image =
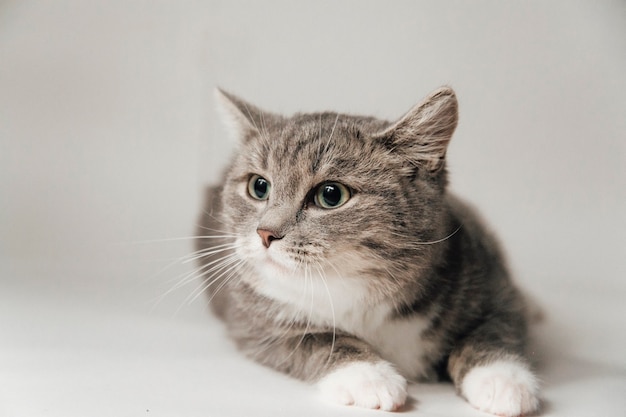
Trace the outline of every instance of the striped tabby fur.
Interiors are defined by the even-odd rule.
[[[524,301],[511,281],[498,244],[471,208],[447,191],[445,153],[458,121],[457,102],[454,92],[446,87],[437,90],[395,122],[330,112],[282,116],[263,111],[222,90],[216,93],[226,120],[240,146],[219,183],[208,189],[198,239],[202,270],[215,312],[223,319],[239,348],[252,359],[294,377],[317,384],[326,399],[341,403],[388,410],[400,409],[406,400],[406,381],[451,379],[459,393],[475,407],[496,414],[512,416],[535,412],[538,407],[538,388],[525,353],[527,330]],[[336,203],[342,195],[350,197],[335,208],[323,208],[319,199]],[[349,193],[339,194],[342,184]]]

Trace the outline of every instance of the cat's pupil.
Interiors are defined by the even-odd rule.
[[[322,197],[326,205],[333,207],[338,206],[342,199],[342,191],[337,186],[333,185],[325,185],[323,189]]]
[[[258,178],[255,180],[254,187],[254,191],[255,195],[259,198],[263,198],[267,195],[268,189],[268,184],[266,180],[262,178]]]

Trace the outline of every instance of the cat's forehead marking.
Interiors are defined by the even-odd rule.
[[[305,172],[310,175],[323,174],[328,175],[324,168],[332,170],[333,165],[352,164],[359,159],[360,149],[367,144],[361,139],[360,129],[357,118],[335,113],[295,115],[281,130],[271,150],[270,161],[274,163],[276,169],[285,170],[288,166],[292,170],[297,170],[302,176]]]

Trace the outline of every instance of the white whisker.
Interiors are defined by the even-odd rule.
[[[234,234],[232,230],[223,230],[211,228],[203,225],[197,224],[195,226],[200,229],[205,230],[211,232],[219,233],[223,234],[236,236],[236,234]],[[218,219],[206,212],[205,213],[206,215],[217,221],[225,226],[229,229],[233,229],[233,230],[237,231],[239,230],[243,231],[246,229],[232,225]]]
[[[198,277],[212,272],[213,268],[203,272],[202,271],[213,264],[217,263],[219,264],[214,266],[215,269],[222,265],[217,262],[227,262],[236,256],[231,254],[207,264],[201,266],[192,271],[182,274],[175,278],[178,282],[172,286],[160,296],[159,295],[157,304],[161,301],[168,295],[190,283],[195,281]]]
[[[461,228],[464,226],[461,224],[452,232],[448,235],[440,239],[435,240],[431,241],[421,242],[417,241],[409,243],[409,247],[411,245],[417,245],[415,246],[424,245],[430,245],[440,243],[445,241],[449,239],[457,233],[458,233]],[[411,237],[400,233],[394,232],[390,232],[394,235],[405,238],[409,238],[410,239]]]
[[[338,123],[339,115],[339,113],[337,113],[335,121],[331,130],[331,132],[325,146],[324,150],[324,154],[326,154],[327,153],[330,146],[331,141],[334,134],[335,129]]]
[[[324,368],[326,369],[330,364],[335,345],[336,339],[336,318],[333,299],[325,277],[324,276],[322,267],[318,262],[316,266],[318,273],[325,288],[328,296],[332,315],[332,333],[333,331],[332,341],[329,353],[329,355]]]
[[[209,298],[208,302],[209,304],[222,288],[235,276],[236,276],[238,271],[245,262],[240,259],[235,259],[227,265],[223,271],[216,276],[212,276],[208,283],[195,291],[190,295],[186,301],[189,303],[191,303],[196,299],[203,293],[209,289],[216,281],[223,280],[214,291],[212,295]]]
[[[196,253],[189,255],[182,260],[183,264],[198,260],[199,259],[204,258],[215,255],[215,254],[235,249],[239,246],[235,244],[224,244],[222,245],[217,245],[210,248],[198,251]]]
[[[157,243],[177,241],[191,240],[200,239],[214,239],[235,238],[239,236],[235,235],[214,235],[208,236],[196,236],[178,237],[172,238],[150,239],[137,241],[127,242],[122,242],[119,244],[144,244]]]
[[[309,332],[311,325],[311,321],[313,312],[314,300],[314,287],[312,279],[310,273],[309,265],[305,263],[304,268],[304,279],[305,283],[310,281],[311,292],[311,296],[309,310],[307,319],[305,327],[300,338],[292,350],[281,362],[281,364],[285,362],[292,356],[296,353],[302,343],[307,336]],[[305,285],[305,293],[306,291],[306,283]]]

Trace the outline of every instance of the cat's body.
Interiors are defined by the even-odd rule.
[[[240,349],[258,362],[318,385],[324,396],[337,402],[390,410],[399,408],[406,400],[406,380],[433,380],[450,376],[458,391],[477,408],[511,417],[537,410],[537,386],[524,353],[526,338],[525,308],[520,295],[512,284],[497,245],[470,208],[446,191],[445,150],[457,123],[457,101],[451,89],[439,90],[395,123],[334,113],[300,114],[287,118],[269,114],[223,92],[219,96],[241,145],[220,186],[209,189],[201,226],[200,252],[214,309],[224,321]]]

